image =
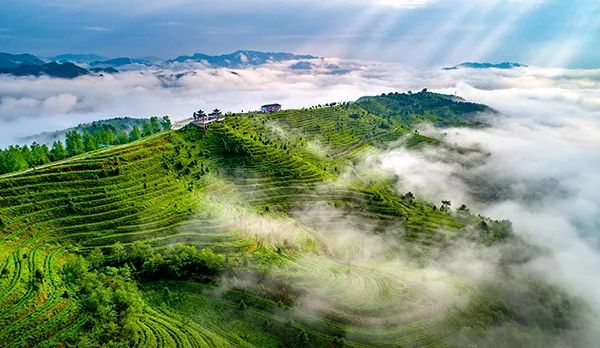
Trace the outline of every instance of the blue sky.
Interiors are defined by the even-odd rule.
[[[302,0],[271,1],[265,0],[234,1],[212,0],[171,0],[155,1],[133,0],[4,0],[0,12],[0,51],[29,52],[40,55],[52,55],[62,53],[94,53],[110,56],[147,56],[169,57],[192,52],[221,53],[242,49],[289,51],[327,56],[392,61],[415,66],[447,65],[469,60],[501,61],[508,60],[541,66],[600,67],[600,2],[596,0]]]

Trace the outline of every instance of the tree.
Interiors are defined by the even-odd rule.
[[[87,257],[89,263],[90,263],[91,267],[95,269],[99,269],[102,265],[104,261],[104,256],[102,252],[99,248],[94,248]]]
[[[117,144],[117,138],[114,131],[112,129],[108,129],[103,132],[104,137],[103,138],[103,145],[112,145]]]
[[[22,153],[20,148],[17,146],[11,146],[2,152],[0,158],[0,172],[4,173],[8,173],[23,170],[28,168],[28,164]]]
[[[142,125],[142,136],[145,137],[146,137],[152,134],[152,127],[149,121],[144,121]]]
[[[442,203],[442,208],[441,206],[440,210],[445,211],[449,211],[451,205],[451,201],[443,200]]]
[[[161,124],[161,123],[158,117],[154,116],[150,118],[149,126],[150,128],[150,134],[153,134],[161,132],[162,129]]]
[[[129,137],[127,133],[125,132],[126,131],[120,130],[117,136],[117,140],[118,144],[126,144],[128,141],[129,143]]]
[[[415,197],[413,193],[411,192],[409,192],[402,196],[403,199],[408,201],[411,202],[415,199]]]
[[[28,164],[28,167],[30,167],[34,165],[33,162],[33,160],[31,156],[31,152],[29,147],[28,146],[24,146],[20,147],[17,146],[22,155],[22,156]]]
[[[127,253],[123,245],[119,242],[118,242],[114,244],[113,245],[111,249],[111,254],[113,255],[114,259],[117,263],[120,263],[124,261],[127,256]]]
[[[129,257],[132,261],[135,267],[139,270],[146,260],[150,259],[152,255],[152,250],[151,246],[146,243],[142,241],[137,241],[133,243],[133,244],[129,253]]]
[[[96,150],[98,147],[98,143],[96,138],[93,133],[85,132],[83,135],[83,143],[84,149],[86,152]]]
[[[199,110],[198,111],[194,113],[194,119],[200,119],[206,117],[206,113],[202,110],[201,109]]]
[[[74,156],[80,154],[84,152],[83,138],[75,129],[66,133],[66,149],[69,156]]]
[[[142,132],[138,126],[134,126],[130,133],[129,134],[129,141],[132,142],[138,140],[142,138]]]
[[[161,124],[162,130],[170,130],[172,126],[172,123],[169,117],[170,116],[164,116],[161,120]]]
[[[32,166],[41,165],[50,162],[49,156],[50,154],[47,145],[41,145],[35,142],[30,146],[30,152],[29,165]]]
[[[68,156],[68,154],[62,142],[63,141],[58,140],[54,142],[52,148],[50,152],[52,161],[58,161],[64,159]]]

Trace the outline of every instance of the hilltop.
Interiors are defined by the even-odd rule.
[[[397,179],[366,161],[369,155],[396,145],[415,151],[428,147],[443,147],[450,153],[467,151],[419,134],[413,129],[419,119],[449,127],[455,124],[478,126],[477,113],[491,110],[485,106],[425,91],[418,93],[394,93],[362,98],[357,101],[266,114],[250,113],[231,115],[203,130],[193,125],[144,137],[132,143],[89,152],[37,169],[0,178],[0,342],[10,347],[71,345],[80,346],[199,347],[302,347],[441,346],[490,345],[490,332],[507,334],[507,345],[548,345],[549,340],[541,331],[562,334],[578,326],[579,303],[549,285],[511,269],[538,251],[514,235],[509,221],[496,221],[476,214],[457,202],[428,202],[407,191],[400,191]],[[493,251],[488,271],[495,274],[480,282],[455,269],[440,267],[467,244],[480,252]],[[577,340],[565,334],[564,340]]]
[[[62,63],[51,62],[37,65],[22,64],[12,68],[0,68],[0,74],[7,74],[15,76],[34,76],[38,77],[42,75],[59,78],[74,78],[91,74],[91,71],[68,62]]]
[[[49,145],[56,140],[63,140],[66,134],[67,133],[74,130],[81,133],[86,132],[94,132],[100,129],[111,129],[116,134],[120,131],[130,132],[135,126],[142,128],[144,122],[150,119],[145,118],[119,117],[108,119],[79,124],[75,127],[49,132],[45,132],[25,137],[19,140],[23,143],[28,143],[35,142],[41,144],[45,144]]]
[[[17,67],[21,65],[40,65],[45,63],[38,58],[32,55],[28,54],[11,54],[0,52],[0,68],[5,69],[9,69]]]

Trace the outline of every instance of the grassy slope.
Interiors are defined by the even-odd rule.
[[[307,345],[391,345],[395,346],[444,345],[458,323],[452,308],[441,307],[434,294],[415,289],[397,279],[398,273],[409,279],[423,276],[418,269],[387,269],[388,265],[350,265],[337,256],[344,250],[326,250],[313,231],[329,227],[291,219],[296,211],[317,205],[333,207],[358,217],[375,232],[390,231],[420,258],[465,233],[466,225],[482,221],[476,217],[460,220],[422,201],[401,199],[387,178],[337,179],[367,149],[407,138],[412,146],[437,141],[411,133],[404,119],[377,116],[358,104],[303,110],[290,110],[271,115],[248,114],[230,117],[203,133],[194,128],[160,134],[131,144],[98,151],[49,166],[0,179],[0,215],[2,229],[0,255],[0,346],[49,346],[76,340],[85,330],[86,316],[63,278],[62,267],[72,255],[98,248],[107,250],[117,242],[127,245],[142,239],[161,249],[180,242],[211,248],[232,258],[243,257],[250,261],[240,273],[269,271],[272,276],[301,294],[317,289],[316,296],[337,303],[333,308],[317,314],[310,307],[295,308],[296,302],[282,305],[264,291],[253,286],[228,288],[223,292],[213,285],[190,282],[164,281],[140,283],[147,307],[136,323],[138,346],[254,346],[258,347],[299,345],[309,336]],[[508,314],[462,278],[442,274],[434,276],[474,302],[473,327],[483,328]],[[411,304],[433,308],[429,311],[410,313]],[[267,233],[278,228],[290,232],[284,236]],[[166,287],[173,295],[167,301],[162,294]],[[322,210],[326,222],[328,209]],[[343,344],[335,337],[345,337]]]

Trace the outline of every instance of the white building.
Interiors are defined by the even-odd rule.
[[[261,112],[266,114],[267,113],[272,113],[280,111],[282,107],[280,104],[270,104],[266,105],[263,105],[261,108]]]

